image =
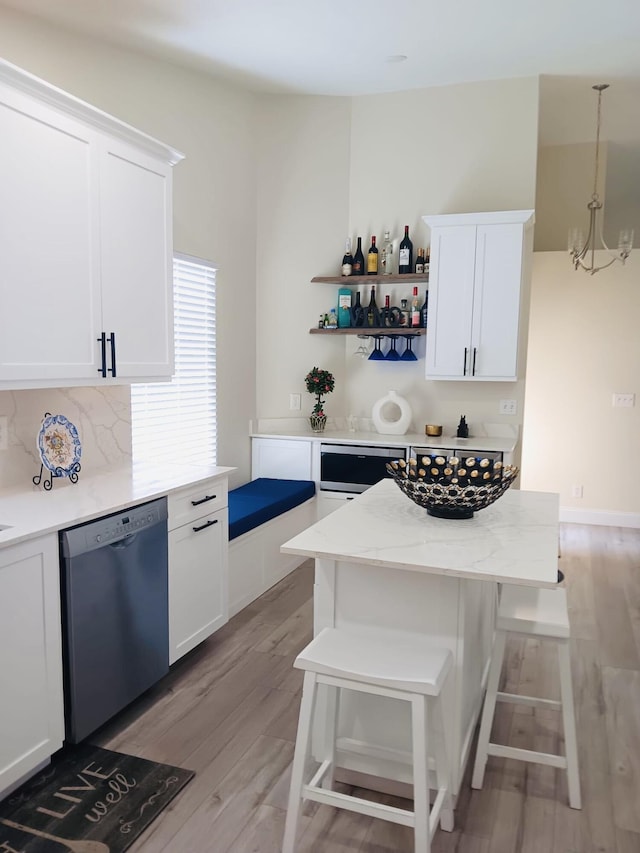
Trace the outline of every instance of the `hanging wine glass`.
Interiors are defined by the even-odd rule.
[[[397,335],[390,335],[390,348],[386,354],[384,359],[391,360],[400,360],[400,356],[398,352],[396,347]]]
[[[406,345],[405,349],[400,357],[401,360],[417,360],[417,356],[415,354],[412,349],[412,344],[413,336],[408,335],[403,337],[405,337]]]
[[[381,350],[380,343],[381,345],[381,337],[376,335],[374,349],[371,353],[368,358],[370,360],[384,360],[385,357]]]
[[[369,336],[365,335],[358,334],[357,336],[360,340],[359,345],[352,355],[361,357],[363,359],[368,358],[369,354],[368,344],[368,340]]]

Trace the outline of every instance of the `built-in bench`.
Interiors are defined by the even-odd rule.
[[[234,615],[302,563],[305,558],[279,553],[283,543],[315,522],[317,515],[314,481],[259,478],[228,492],[229,531],[229,617]]]

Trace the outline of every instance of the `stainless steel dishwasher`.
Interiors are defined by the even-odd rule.
[[[169,672],[167,501],[163,498],[60,532],[62,583],[66,741],[77,744]]]

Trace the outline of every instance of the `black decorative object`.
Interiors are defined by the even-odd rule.
[[[465,416],[462,415],[459,423],[457,429],[457,438],[469,438],[469,431]]]
[[[194,775],[192,771],[104,749],[86,743],[75,747],[67,747],[54,757],[52,763],[0,803],[0,841],[9,846],[0,848],[28,853],[64,853],[71,851],[98,853],[124,853]]]
[[[416,504],[426,509],[429,515],[451,519],[467,519],[473,517],[474,512],[487,507],[498,499],[518,476],[519,470],[516,466],[504,465],[501,461],[479,457],[440,456],[436,454],[406,461],[401,459],[386,464],[387,471],[402,491]]]

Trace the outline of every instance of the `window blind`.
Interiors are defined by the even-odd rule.
[[[182,255],[175,255],[173,266],[175,361],[175,375],[169,383],[133,384],[131,390],[132,440],[134,458],[188,464],[216,464],[217,447],[216,398],[216,268],[208,262]]]

